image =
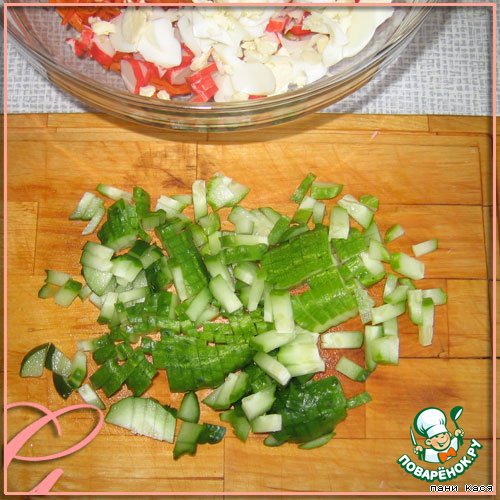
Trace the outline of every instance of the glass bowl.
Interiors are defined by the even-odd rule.
[[[38,71],[54,84],[89,105],[112,115],[142,124],[171,129],[211,132],[252,129],[284,122],[324,108],[344,98],[364,85],[403,51],[419,28],[431,8],[412,6],[408,0],[409,7],[395,7],[394,15],[378,27],[372,40],[367,47],[354,57],[343,60],[331,68],[330,74],[313,83],[292,91],[273,96],[241,102],[221,103],[196,103],[180,100],[164,101],[133,95],[126,91],[120,76],[104,69],[93,60],[76,58],[64,40],[73,35],[73,31],[60,25],[60,19],[53,8],[18,6],[9,8],[8,31],[18,48]],[[219,6],[202,8],[229,8]]]

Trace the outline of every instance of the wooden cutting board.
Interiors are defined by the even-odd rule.
[[[252,187],[246,206],[270,205],[291,215],[294,209],[288,195],[307,172],[314,171],[320,180],[344,183],[344,192],[358,196],[368,192],[380,197],[379,221],[382,230],[399,221],[407,234],[392,244],[394,249],[410,250],[411,244],[438,236],[440,250],[423,258],[427,268],[423,287],[441,286],[448,292],[449,305],[437,308],[435,340],[427,349],[418,345],[416,329],[407,319],[400,322],[401,359],[398,367],[379,367],[364,385],[340,378],[349,396],[367,389],[374,399],[370,404],[350,411],[347,420],[338,426],[336,438],[325,447],[308,452],[289,444],[278,448],[265,448],[260,437],[251,437],[245,445],[229,433],[219,445],[199,447],[198,455],[173,462],[170,445],[135,436],[107,424],[91,444],[73,455],[51,462],[13,462],[8,469],[8,491],[28,491],[57,466],[65,471],[54,487],[55,491],[217,492],[368,491],[428,491],[429,485],[406,474],[395,461],[404,453],[414,457],[408,431],[416,412],[428,406],[437,406],[448,412],[456,404],[465,407],[460,421],[467,442],[473,437],[483,444],[479,459],[455,484],[492,483],[492,406],[490,309],[489,302],[491,227],[491,138],[487,118],[404,116],[315,115],[284,125],[259,131],[233,134],[182,134],[146,129],[99,115],[22,115],[9,117],[7,194],[8,298],[8,402],[31,401],[55,409],[81,402],[76,394],[64,402],[55,392],[48,372],[38,379],[22,379],[17,375],[22,357],[31,347],[52,340],[68,355],[74,354],[77,340],[89,338],[105,330],[95,322],[96,311],[90,303],[76,303],[67,310],[37,298],[46,267],[78,274],[83,224],[67,219],[83,192],[93,190],[99,181],[128,189],[138,184],[155,195],[186,193],[194,180],[221,171]],[[46,427],[24,446],[22,454],[30,456],[51,454],[79,441],[93,426],[94,416],[81,411],[61,418],[62,438]],[[19,408],[8,413],[8,438],[36,417]],[[148,394],[178,406],[179,395],[169,396],[166,376],[161,372]],[[204,407],[201,420],[216,423],[219,418]]]

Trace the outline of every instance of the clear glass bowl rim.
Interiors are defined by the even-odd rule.
[[[189,101],[148,99],[147,106],[160,112],[183,113],[190,112],[204,114],[222,113],[229,114],[252,113],[276,107],[281,107],[300,99],[322,93],[336,85],[341,85],[367,68],[377,63],[385,57],[387,51],[418,28],[430,11],[432,5],[414,5],[410,2],[403,7],[395,8],[408,8],[416,12],[413,17],[407,16],[403,22],[408,25],[402,31],[399,26],[395,32],[383,47],[371,58],[362,65],[354,66],[344,73],[329,76],[295,90],[273,96],[245,101],[231,102],[224,102],[194,103]],[[98,88],[95,81],[81,74],[77,74],[61,65],[47,54],[39,50],[33,45],[29,45],[23,37],[21,32],[11,26],[15,19],[7,20],[7,30],[17,43],[40,63],[49,67],[53,71],[69,78],[78,78],[79,85],[85,87],[92,92],[96,92],[104,96],[108,95],[113,99],[119,98],[125,106],[129,104],[133,107],[141,107],[145,105],[146,99],[102,84]],[[190,4],[195,8],[226,8],[237,7],[234,4],[230,6],[219,4]],[[9,17],[16,18],[15,10],[25,8],[43,8],[29,6],[27,7],[20,3],[10,8]],[[160,4],[148,4],[142,3],[140,7],[162,6]],[[263,4],[255,4],[250,7],[262,8]],[[346,8],[341,4],[331,4],[335,7]],[[325,3],[317,3],[317,8],[324,7]],[[428,4],[434,3],[438,0],[426,0]],[[64,6],[58,3],[53,6]],[[371,8],[369,5],[361,8]],[[270,7],[274,4],[265,4]]]

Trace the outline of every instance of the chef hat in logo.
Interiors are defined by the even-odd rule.
[[[444,412],[437,408],[427,408],[417,414],[414,421],[414,426],[419,434],[428,438],[431,438],[439,434],[448,432],[446,426],[447,418]]]

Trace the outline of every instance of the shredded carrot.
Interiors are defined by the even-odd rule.
[[[173,85],[164,80],[154,77],[150,79],[150,84],[154,85],[158,90],[163,90],[167,91],[170,96],[181,95],[186,95],[192,92],[190,85],[186,83],[178,85]]]

